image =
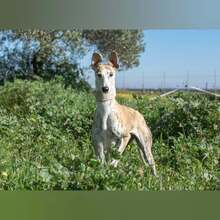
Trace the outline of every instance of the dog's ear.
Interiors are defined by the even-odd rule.
[[[117,53],[114,51],[110,54],[109,59],[109,61],[114,67],[118,69],[119,68],[118,59]]]
[[[96,52],[94,52],[92,56],[92,60],[91,65],[93,68],[96,68],[99,63],[102,62],[102,58],[101,54],[100,54]]]

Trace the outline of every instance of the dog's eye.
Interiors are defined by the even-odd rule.
[[[110,75],[111,78],[113,75],[113,73],[108,74]]]

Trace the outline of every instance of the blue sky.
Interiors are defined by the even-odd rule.
[[[143,86],[146,88],[175,87],[182,87],[187,79],[189,80],[189,85],[203,87],[214,88],[214,72],[216,72],[216,86],[220,89],[220,30],[146,30],[144,33],[144,38],[146,46],[145,52],[141,55],[139,67],[131,69],[127,71],[119,72],[117,75],[117,87],[120,88],[126,87],[127,88],[142,88]],[[90,83],[94,86],[94,75],[90,70],[88,73]],[[90,64],[90,57],[86,56],[83,63]]]

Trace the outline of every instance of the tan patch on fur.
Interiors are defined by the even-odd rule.
[[[133,129],[137,128],[141,130],[142,130],[143,133],[148,134],[149,134],[148,137],[151,138],[151,136],[149,133],[150,130],[146,131],[146,127],[147,127],[146,123],[142,115],[137,111],[129,107],[116,103],[114,106],[114,107],[116,111],[120,117],[119,119],[124,126],[124,134],[126,135],[130,133]]]

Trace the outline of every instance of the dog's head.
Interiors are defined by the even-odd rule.
[[[94,52],[92,58],[92,62],[91,66],[95,73],[96,91],[96,95],[101,99],[105,100],[114,98],[116,94],[115,82],[115,78],[116,70],[117,70],[119,66],[118,61],[118,57],[115,51],[110,54],[108,63],[104,64],[100,62],[102,62],[102,58],[101,54]]]

